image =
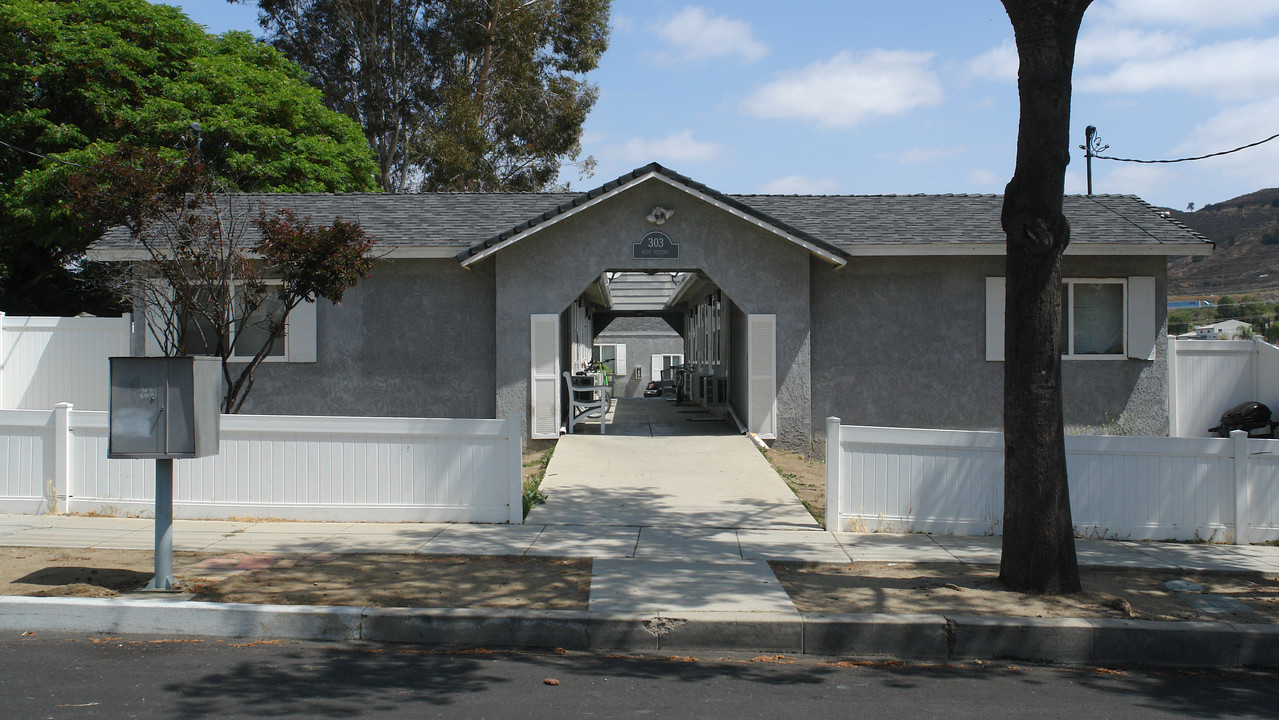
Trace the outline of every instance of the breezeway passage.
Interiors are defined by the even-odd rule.
[[[531,510],[526,523],[560,525],[745,529],[820,529],[816,522],[747,437],[735,433],[729,421],[715,422],[694,406],[679,406],[661,398],[616,400],[606,435],[598,435],[591,429],[560,437],[542,485],[548,502]]]

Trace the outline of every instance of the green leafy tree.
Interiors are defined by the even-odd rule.
[[[102,274],[83,262],[84,249],[99,235],[105,214],[76,215],[85,205],[69,201],[67,183],[71,174],[115,155],[124,146],[157,149],[160,162],[151,171],[179,165],[197,146],[205,167],[231,189],[261,191],[342,191],[375,189],[375,166],[357,123],[324,107],[320,94],[303,80],[303,72],[274,49],[241,32],[212,37],[172,7],[135,0],[0,0],[0,217],[0,309],[17,314],[62,314],[109,309],[114,298],[106,287],[92,282]],[[80,178],[109,186],[116,178]],[[129,174],[148,169],[135,163]]]
[[[1279,344],[1279,321],[1273,321],[1266,325],[1264,333],[1265,341],[1271,344]]]
[[[1180,335],[1190,331],[1196,321],[1195,314],[1191,309],[1173,311],[1168,313],[1167,321],[1168,333],[1171,335]]]
[[[358,120],[377,159],[379,184],[387,191],[450,190],[541,190],[556,180],[562,162],[579,158],[581,126],[598,93],[583,77],[596,66],[607,45],[610,0],[257,0],[260,21],[272,43],[306,70],[328,106]]]
[[[1264,301],[1259,297],[1255,295],[1246,295],[1239,299],[1239,305],[1237,318],[1250,323],[1259,324],[1265,321],[1269,309]]]
[[[1073,535],[1064,442],[1061,367],[1062,328],[1061,259],[1069,241],[1070,227],[1063,213],[1064,179],[1070,151],[1071,78],[1079,26],[1091,0],[1002,0],[1014,30],[1019,61],[1018,82],[1020,110],[1015,171],[1006,188],[1000,221],[1006,234],[1006,299],[1003,425],[1005,438],[1003,537],[999,580],[1013,590],[1049,593],[1074,593],[1081,588]]]
[[[1240,316],[1240,307],[1238,302],[1231,296],[1227,295],[1223,295],[1218,299],[1215,314],[1216,320],[1222,321],[1236,318]]]

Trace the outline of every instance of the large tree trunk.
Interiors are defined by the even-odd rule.
[[[1020,64],[1019,77],[1020,114],[1015,174],[1006,189],[1001,221],[1007,238],[1006,273],[1004,392],[1005,482],[1001,581],[1010,588],[1030,592],[1066,593],[1080,590],[1067,482],[1061,388],[1061,256],[1069,241],[1069,226],[1062,212],[1065,170],[1068,163],[1071,80],[1076,40],[1082,16],[1091,0],[1003,0],[1015,33]]]

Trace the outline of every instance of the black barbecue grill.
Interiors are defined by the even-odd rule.
[[[1265,404],[1254,401],[1248,401],[1239,404],[1227,410],[1221,417],[1220,424],[1210,429],[1210,434],[1219,437],[1229,437],[1230,432],[1234,430],[1245,430],[1250,437],[1264,437],[1273,438],[1275,428],[1279,423],[1271,422],[1271,411]]]

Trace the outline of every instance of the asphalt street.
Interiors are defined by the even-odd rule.
[[[1273,718],[1279,705],[1279,674],[1271,672],[1159,671],[1066,668],[988,663],[954,665],[860,664],[784,656],[674,657],[547,652],[436,651],[389,645],[340,645],[267,641],[241,643],[189,639],[36,635],[0,638],[0,715],[7,718],[360,718],[630,718],[851,718],[902,719],[1015,717],[1138,720],[1160,718]]]

